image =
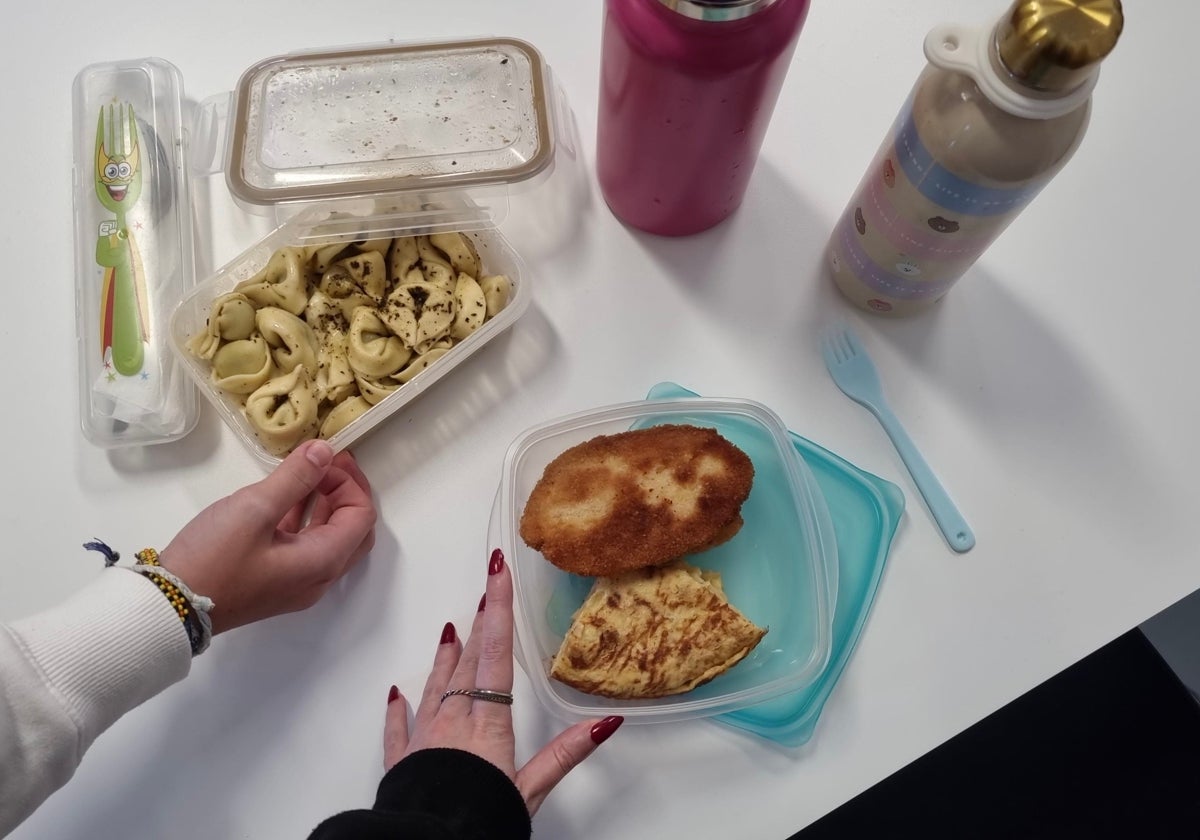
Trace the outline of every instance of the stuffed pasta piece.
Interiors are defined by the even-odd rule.
[[[283,456],[299,443],[317,435],[319,419],[319,402],[315,383],[304,366],[300,364],[290,372],[267,381],[246,399],[245,414],[264,447],[274,455]]]

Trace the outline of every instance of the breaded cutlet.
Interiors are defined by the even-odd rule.
[[[750,491],[755,469],[748,456],[714,430],[688,425],[660,425],[591,439],[562,452],[546,468],[527,501],[520,521],[520,537],[555,566],[582,576],[609,576],[635,569],[664,564],[727,539],[741,526],[740,509]]]

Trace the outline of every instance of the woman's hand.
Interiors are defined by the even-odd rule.
[[[373,547],[376,513],[368,481],[348,451],[334,456],[327,442],[313,439],[296,448],[269,476],[213,503],[186,525],[163,551],[159,562],[197,593],[213,599],[212,620],[214,634],[275,615],[304,609],[315,603],[328,588]],[[311,513],[305,521],[311,495]]]
[[[515,765],[515,748],[511,706],[460,695],[441,698],[450,689],[482,689],[510,693],[513,685],[513,600],[512,579],[499,548],[490,557],[486,590],[465,646],[461,646],[453,624],[446,623],[434,659],[434,664],[415,714],[413,732],[409,732],[406,706],[395,686],[390,693],[384,732],[385,771],[409,754],[422,749],[439,747],[466,750],[494,764],[511,778],[522,795],[531,817],[557,783],[618,728],[624,719],[616,716],[575,724],[558,735],[518,770]]]

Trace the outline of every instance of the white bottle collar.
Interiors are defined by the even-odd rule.
[[[1061,95],[1036,97],[1020,93],[1003,80],[994,67],[990,54],[992,28],[984,29],[948,24],[933,28],[924,40],[924,52],[929,62],[939,68],[968,75],[992,103],[1006,112],[1028,119],[1050,119],[1067,114],[1084,104],[1090,97],[1098,79],[1099,68],[1075,89]]]

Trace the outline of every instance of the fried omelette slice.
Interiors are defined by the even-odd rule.
[[[583,576],[612,576],[628,570],[663,564],[723,541],[741,526],[740,510],[751,489],[754,467],[748,456],[714,430],[687,425],[663,425],[593,438],[561,453],[546,468],[527,501],[519,526],[523,540],[557,567]]]
[[[767,633],[730,605],[722,590],[719,575],[677,561],[664,566],[633,571],[614,578],[599,578],[575,616],[552,664],[551,677],[584,692],[612,698],[656,698],[690,691],[730,669],[747,655]]]

